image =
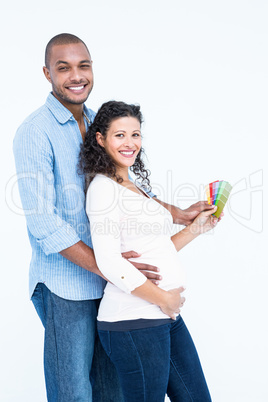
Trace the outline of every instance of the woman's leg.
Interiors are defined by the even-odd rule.
[[[106,352],[114,364],[117,370],[123,391],[125,402],[147,402],[151,401],[158,402],[164,402],[169,376],[170,354],[170,328],[168,324],[157,327],[134,330],[128,332],[114,331],[99,331],[99,335],[104,348]]]
[[[182,318],[180,316],[175,323],[170,324],[171,328],[170,336],[171,340],[170,369],[170,373],[167,393],[172,402],[212,402],[196,349],[190,334]]]

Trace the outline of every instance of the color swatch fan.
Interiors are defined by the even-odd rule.
[[[212,215],[215,215],[218,219],[227,201],[231,191],[232,187],[228,182],[224,181],[215,181],[206,186],[206,194],[208,201],[209,204],[218,206],[217,207],[217,211]]]

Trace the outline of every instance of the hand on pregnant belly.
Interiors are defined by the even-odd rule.
[[[181,295],[185,289],[182,287],[176,289],[172,289],[166,292],[167,294],[166,299],[166,303],[160,306],[161,310],[167,315],[174,320],[176,319],[176,314],[180,314],[180,308],[183,307],[186,298]]]

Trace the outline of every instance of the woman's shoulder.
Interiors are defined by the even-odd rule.
[[[94,177],[87,190],[86,203],[86,208],[89,214],[96,214],[100,213],[104,215],[111,212],[116,210],[118,206],[118,202],[120,198],[119,190],[115,182],[111,179],[103,175],[99,174]]]
[[[92,181],[89,186],[89,188],[92,187],[96,187],[102,185],[108,186],[112,186],[116,187],[116,185],[115,181],[108,177],[102,174],[97,174]]]
[[[118,192],[118,187],[116,182],[110,178],[102,174],[97,174],[89,185],[87,193],[90,194],[98,192],[99,193],[114,193]]]

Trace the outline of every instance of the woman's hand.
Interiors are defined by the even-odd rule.
[[[176,314],[180,314],[180,308],[183,307],[185,301],[185,297],[181,296],[181,294],[185,289],[182,287],[176,289],[172,289],[166,292],[165,303],[159,305],[164,314],[168,315],[171,319],[176,320]]]
[[[215,207],[211,210],[201,212],[197,217],[196,217],[191,225],[189,225],[190,230],[193,234],[197,235],[205,233],[215,227],[218,221],[218,218],[214,216],[211,215],[216,212],[217,208],[217,206],[213,206]]]
[[[179,251],[197,237],[201,234],[206,232],[214,228],[219,220],[215,217],[211,215],[216,212],[217,208],[216,206],[211,210],[203,211],[196,217],[192,223],[182,230],[171,237],[171,239],[174,244],[177,251]]]

